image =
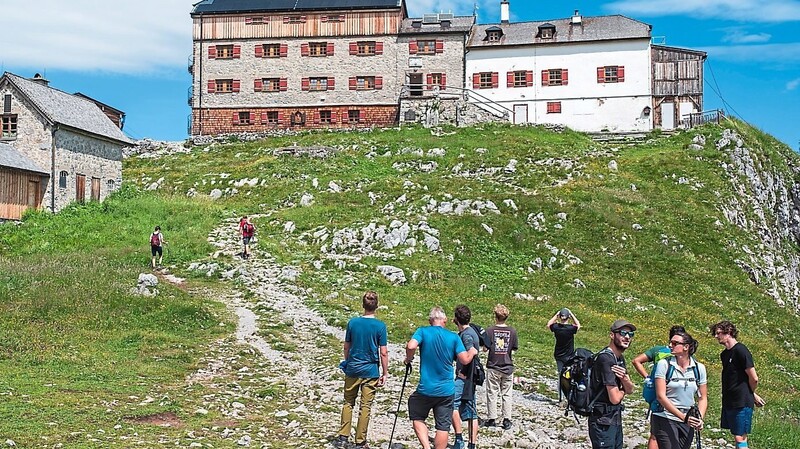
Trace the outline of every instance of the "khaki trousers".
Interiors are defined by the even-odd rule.
[[[344,389],[344,403],[341,415],[341,424],[339,434],[350,438],[353,409],[355,405],[356,398],[360,392],[361,394],[359,414],[356,429],[355,444],[365,443],[367,434],[371,410],[371,405],[375,397],[378,379],[356,378],[346,377]]]
[[[487,397],[488,419],[496,419],[500,418],[497,410],[498,400],[502,402],[501,408],[502,412],[502,418],[511,420],[513,375],[511,374],[506,374],[494,369],[487,369]]]

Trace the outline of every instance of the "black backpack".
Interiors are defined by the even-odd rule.
[[[479,337],[479,344],[481,348],[489,349],[492,343],[489,341],[489,337],[485,330],[481,326],[474,323],[469,323],[470,327],[476,332]]]
[[[596,354],[585,348],[577,348],[570,361],[563,369],[560,375],[559,383],[561,390],[567,398],[566,417],[571,410],[574,415],[588,416],[592,415],[595,403],[603,391],[602,386],[593,386],[592,368],[599,355],[605,352],[611,352],[607,347]]]

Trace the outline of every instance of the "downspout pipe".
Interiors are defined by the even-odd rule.
[[[51,204],[50,208],[52,213],[55,213],[55,206],[56,176],[55,178],[56,170],[56,152],[57,148],[56,139],[56,134],[59,129],[58,124],[54,124],[51,133],[51,200]]]

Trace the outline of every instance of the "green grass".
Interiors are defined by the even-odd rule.
[[[569,306],[584,324],[576,343],[596,350],[607,343],[609,322],[623,316],[639,326],[632,354],[664,341],[669,326],[681,322],[701,342],[698,356],[710,369],[710,424],[719,419],[720,346],[708,334],[707,325],[725,318],[738,323],[742,340],[753,352],[768,407],[757,412],[753,447],[788,447],[800,437],[800,378],[785,373],[800,373],[797,315],[779,306],[736,265],[741,245],[757,246],[755,238],[728,224],[717,205],[733,193],[721,167],[728,157],[713,148],[722,128],[711,126],[673,136],[659,136],[631,147],[608,148],[574,132],[554,133],[538,128],[486,125],[434,134],[421,128],[353,133],[311,133],[256,142],[215,145],[160,159],[125,160],[126,189],[105,203],[74,207],[56,216],[33,214],[20,226],[0,226],[0,324],[8,336],[0,340],[0,391],[22,391],[41,402],[27,425],[29,434],[57,435],[61,430],[48,427],[52,414],[71,416],[69,427],[86,426],[101,413],[76,392],[91,391],[108,398],[145,391],[157,384],[176,382],[198,360],[197,349],[217,335],[218,305],[170,287],[157,303],[132,297],[127,292],[148,261],[146,240],[153,225],[160,224],[169,243],[168,261],[181,267],[208,256],[207,233],[224,218],[260,213],[257,249],[302,269],[298,284],[315,292],[308,301],[333,324],[342,325],[357,312],[364,289],[377,289],[384,307],[380,311],[394,343],[406,341],[415,327],[425,323],[429,307],[439,304],[450,310],[459,303],[469,304],[478,323],[489,325],[493,305],[501,301],[512,310],[510,322],[520,332],[521,348],[515,359],[523,375],[552,373],[552,336],[543,326],[560,307]],[[317,270],[321,244],[297,238],[324,225],[329,230],[388,224],[393,218],[415,224],[422,220],[440,231],[442,252],[430,253],[419,247],[411,257],[395,250],[395,258],[367,257],[340,270],[328,260]],[[790,177],[798,157],[773,138],[738,122],[729,122],[755,151],[762,165]],[[492,200],[502,214],[447,216],[420,211],[429,200],[444,201],[447,194],[459,199]],[[335,155],[325,159],[272,155],[271,148],[294,146],[331,146]],[[562,253],[552,268],[529,273],[530,261],[550,258],[549,244],[583,261],[569,267]],[[385,262],[403,268],[410,282],[391,287],[374,270]],[[288,330],[283,322],[261,328],[262,337],[289,351],[294,346],[280,337]],[[8,405],[0,404],[0,417],[22,411],[28,403],[15,393]],[[696,132],[710,139],[704,151],[685,150]],[[427,174],[403,166],[433,160],[439,168]],[[164,176],[160,193],[142,193],[133,186],[143,187]],[[381,209],[405,193],[407,201],[385,217]],[[229,191],[217,203],[203,199],[214,187]],[[233,181],[255,177],[266,185],[234,187]],[[262,387],[264,398],[281,401],[275,385]],[[528,215],[544,215],[544,230],[530,226]],[[305,192],[315,195],[312,207],[297,206]],[[347,190],[339,194],[324,191],[332,180]],[[47,385],[54,372],[60,378],[56,396]],[[511,158],[518,161],[516,173],[503,171]],[[457,177],[452,170],[458,165],[474,175]],[[430,148],[446,149],[443,157],[427,156]],[[290,236],[282,228],[288,220],[297,226]],[[0,419],[0,436],[13,433]],[[133,367],[122,374],[113,368],[122,364]],[[515,293],[529,294],[535,300],[515,299]],[[190,187],[200,192],[196,198],[185,197]],[[618,162],[619,171],[608,170],[611,158]],[[69,404],[63,412],[52,404],[59,401]],[[517,212],[502,204],[513,199]],[[86,365],[90,356],[104,361]],[[573,287],[579,278],[588,288]],[[88,408],[85,418],[73,413]],[[369,191],[379,198],[373,206]]]

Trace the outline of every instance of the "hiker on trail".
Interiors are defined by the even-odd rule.
[[[581,326],[578,320],[568,308],[561,308],[548,322],[546,326],[549,331],[553,332],[555,339],[554,356],[557,366],[557,375],[560,376],[563,369],[571,360],[574,353],[574,337]],[[572,319],[573,323],[568,322]]]
[[[255,231],[255,227],[251,221],[249,220],[248,216],[243,216],[240,220],[238,229],[241,233],[242,237],[243,247],[242,258],[247,260],[250,256],[250,242],[254,235]]]
[[[156,259],[158,256],[158,266],[162,265],[163,255],[163,245],[167,243],[164,238],[160,226],[155,226],[154,230],[150,237],[151,253],[152,257],[151,261],[151,265],[153,269],[157,268]]]
[[[344,355],[343,365],[345,374],[344,393],[344,403],[341,414],[341,424],[339,433],[334,442],[335,447],[347,446],[350,435],[353,410],[357,395],[361,393],[360,409],[356,429],[355,448],[368,448],[366,440],[372,404],[377,388],[385,385],[388,372],[387,326],[375,317],[378,304],[378,294],[373,291],[368,291],[362,296],[363,315],[349,320],[343,345]],[[378,368],[380,364],[380,376]]]
[[[622,412],[623,407],[622,402],[625,396],[632,393],[634,385],[626,369],[623,353],[629,346],[634,336],[636,327],[625,319],[617,319],[610,327],[610,343],[606,348],[599,352],[592,368],[590,384],[600,388],[599,392],[591,392],[598,397],[594,403],[592,415],[588,417],[589,436],[593,449],[622,449],[623,445]]]
[[[512,409],[512,394],[514,365],[512,358],[512,352],[518,349],[517,331],[506,324],[509,314],[508,308],[500,303],[494,307],[495,324],[489,327],[486,331],[490,345],[487,361],[487,398],[488,418],[483,425],[487,427],[496,426],[498,415],[497,409],[498,401],[501,401],[502,419],[502,426],[506,431],[512,427],[511,415]]]
[[[737,341],[738,331],[734,324],[727,320],[716,323],[710,326],[710,332],[725,349],[720,354],[722,365],[722,380],[721,384],[722,396],[721,428],[729,430],[734,437],[737,449],[748,448],[748,436],[752,429],[752,418],[754,406],[762,407],[766,402],[755,391],[758,385],[758,378],[751,353],[745,345]]]
[[[651,363],[655,364],[661,360],[671,355],[670,347],[658,345],[650,348],[643,353],[635,357],[632,361],[634,368],[643,378],[645,383],[655,382],[650,378],[650,374],[643,364]],[[648,440],[647,449],[659,449],[659,446],[653,434],[651,433]],[[685,328],[679,325],[675,325],[670,328],[669,336],[670,341],[677,332],[685,332]]]
[[[408,401],[409,417],[413,424],[413,428],[423,449],[431,449],[428,437],[428,428],[425,422],[431,410],[433,410],[436,432],[434,440],[434,449],[446,449],[448,441],[448,433],[452,423],[453,397],[455,392],[453,363],[456,359],[463,365],[469,364],[477,353],[475,348],[466,349],[458,335],[445,328],[447,319],[442,307],[435,307],[430,311],[429,318],[430,326],[419,327],[407,343],[404,363],[408,365],[413,361],[417,349],[420,349],[420,381],[417,388]]]
[[[654,374],[655,390],[659,406],[651,415],[651,436],[655,437],[658,449],[689,449],[694,438],[695,431],[703,430],[703,420],[708,406],[707,395],[707,374],[705,366],[695,360],[693,356],[699,343],[686,331],[679,331],[670,337],[669,345],[672,356],[658,361]],[[699,398],[695,404],[695,397]]]
[[[478,430],[475,394],[475,386],[472,382],[472,362],[468,364],[463,364],[456,360],[455,381],[453,403],[452,424],[455,434],[455,439],[452,449],[464,449],[462,420],[467,421],[469,443],[467,449],[474,449],[477,439]],[[459,336],[464,348],[475,349],[476,357],[480,347],[480,338],[474,329],[470,326],[471,312],[467,305],[460,305],[455,308],[453,321],[459,331]]]

